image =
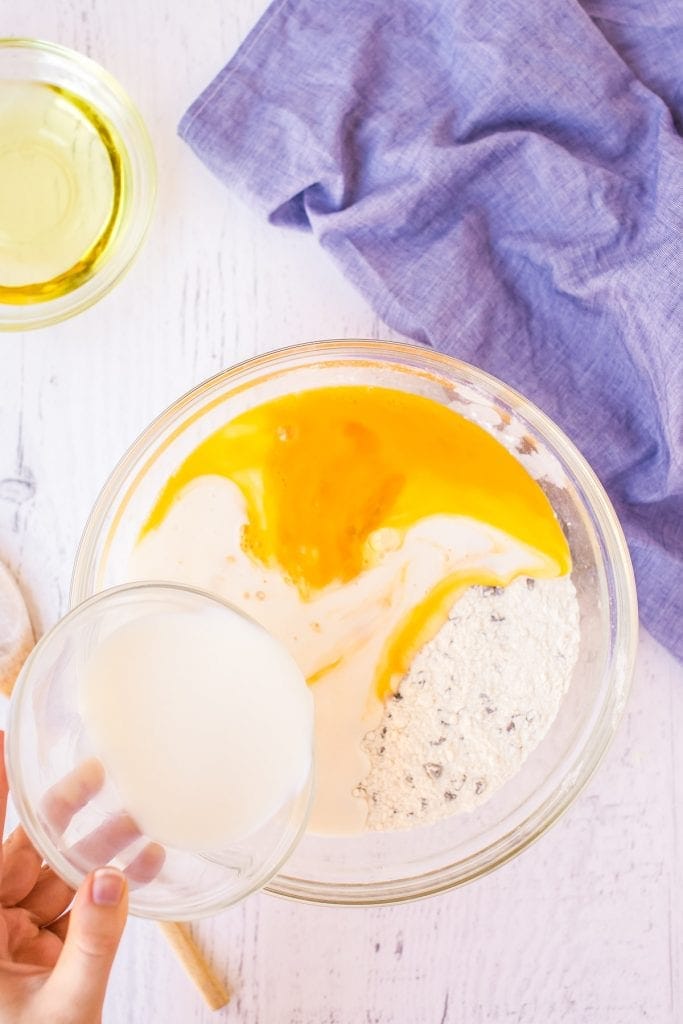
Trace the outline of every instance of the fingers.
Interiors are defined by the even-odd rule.
[[[11,908],[3,911],[2,916],[6,934],[7,955],[9,959],[14,960],[17,950],[27,943],[32,942],[39,934],[39,928],[27,915],[17,908]]]
[[[59,939],[62,944],[65,942],[70,919],[70,912],[63,915],[47,927],[46,929],[52,932]]]
[[[164,863],[166,854],[164,848],[156,843],[148,843],[134,859],[129,863],[124,872],[130,883],[132,888],[144,885],[152,881],[160,872]]]
[[[139,838],[141,834],[137,826],[130,816],[124,813],[120,813],[108,819],[104,823],[73,846],[69,851],[69,859],[74,863],[89,866],[93,864],[107,864],[109,860]]]
[[[62,943],[56,934],[48,929],[42,929],[32,938],[28,939],[16,948],[13,955],[14,962],[43,968],[52,969],[57,962],[62,950]]]
[[[5,907],[11,907],[17,904],[31,892],[39,877],[42,860],[32,845],[22,827],[18,826],[3,845],[3,863],[2,880],[0,884],[0,904]]]
[[[60,833],[64,832],[77,812],[83,808],[103,784],[103,768],[99,761],[93,759],[82,764],[51,789],[43,800],[43,811],[52,826]],[[68,852],[70,860],[86,871],[94,864],[106,865],[113,858],[141,837],[141,832],[132,818],[124,811],[109,818],[99,826],[72,846]],[[149,843],[133,859],[124,872],[136,884],[144,884],[152,880],[159,873],[165,858],[163,848],[154,843]]]
[[[96,758],[84,762],[54,785],[45,795],[42,802],[42,812],[48,823],[60,835],[64,833],[76,813],[84,807],[103,786],[105,777],[103,766]]]
[[[61,950],[62,944],[57,935],[40,928],[34,920],[21,908],[11,908],[3,910],[2,917],[4,936],[4,955],[8,961],[43,968],[52,968],[56,962]]]
[[[127,886],[124,876],[114,868],[102,868],[90,875],[79,889],[71,913],[62,953],[43,991],[56,1019],[77,1004],[83,1019],[99,1020],[109,975],[125,924],[127,912]]]
[[[152,881],[159,873],[163,866],[166,854],[164,848],[155,843],[148,843],[123,871],[131,890],[145,885]],[[49,918],[50,923],[46,927],[64,943],[68,929],[70,914],[60,912]],[[57,904],[57,896],[53,901],[49,903],[49,910],[38,916],[38,922],[48,920],[47,914],[52,912]],[[60,883],[69,895],[68,900],[63,909],[71,902],[72,893],[64,883]],[[26,906],[29,900],[25,900],[22,906]]]
[[[38,925],[42,927],[54,921],[62,915],[72,901],[74,894],[73,890],[47,866],[43,866],[34,888],[21,902],[20,906],[29,913]]]

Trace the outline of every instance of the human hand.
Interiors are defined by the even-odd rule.
[[[64,913],[72,900],[74,893],[51,869],[41,866],[42,860],[31,844],[22,828],[18,827],[3,845],[0,857],[0,1024],[96,1024],[100,1023],[107,982],[127,917],[127,883],[124,875],[113,867],[101,868],[90,874],[78,890],[70,914]],[[0,829],[4,829],[8,787],[4,764],[4,734],[0,733]]]

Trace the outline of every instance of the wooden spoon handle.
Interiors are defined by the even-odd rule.
[[[188,925],[176,922],[160,922],[160,927],[169,943],[181,962],[187,974],[197,987],[212,1010],[218,1010],[229,1002],[230,992],[205,958],[203,953],[193,938]]]

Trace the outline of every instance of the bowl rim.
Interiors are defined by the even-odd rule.
[[[97,61],[67,46],[40,38],[0,36],[0,81],[2,81],[2,56],[4,52],[14,50],[43,53],[55,58],[64,65],[78,69],[89,83],[108,93],[124,116],[133,136],[134,148],[120,140],[130,162],[134,191],[133,202],[137,204],[130,214],[128,228],[132,237],[118,264],[110,262],[116,252],[88,279],[72,290],[47,301],[17,305],[0,302],[0,333],[30,330],[57,324],[89,308],[109,293],[122,279],[134,263],[148,235],[156,203],[157,185],[157,168],[154,148],[146,125],[136,105],[116,77]],[[114,124],[115,135],[120,136],[119,126]],[[109,276],[103,276],[109,267]]]
[[[584,745],[574,756],[551,793],[507,833],[464,860],[455,871],[453,864],[420,874],[371,883],[310,881],[287,875],[286,868],[265,886],[266,892],[296,900],[324,905],[369,906],[406,902],[448,891],[485,875],[512,859],[543,835],[567,810],[589,782],[608,749],[623,714],[632,683],[637,644],[638,620],[635,579],[623,531],[605,490],[587,461],[563,431],[529,399],[492,375],[457,358],[425,347],[401,342],[364,339],[331,339],[294,344],[247,358],[199,383],[160,412],[129,446],[102,487],[88,517],[75,557],[70,596],[72,605],[93,592],[95,552],[116,502],[117,519],[151,460],[150,449],[156,457],[190,423],[227,397],[281,372],[315,364],[316,356],[339,362],[402,365],[431,379],[455,372],[512,408],[518,407],[534,430],[566,460],[603,548],[605,571],[611,573],[614,595],[612,622],[613,639],[603,678],[607,677],[606,697]],[[410,363],[413,358],[422,364],[422,372]],[[125,481],[137,470],[125,491]],[[170,430],[162,445],[154,446]]]

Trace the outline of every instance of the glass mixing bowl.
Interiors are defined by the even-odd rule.
[[[153,210],[156,185],[156,173],[153,149],[145,126],[138,112],[117,80],[95,62],[61,45],[36,39],[0,38],[0,91],[6,81],[43,83],[66,90],[88,104],[105,122],[120,159],[120,207],[112,235],[102,256],[93,266],[91,275],[85,277],[77,287],[49,299],[21,304],[0,301],[0,330],[21,330],[40,327],[60,322],[88,308],[114,287],[131,265],[145,238]]]
[[[392,903],[441,892],[482,876],[521,852],[561,816],[590,778],[614,734],[628,695],[636,649],[637,611],[633,574],[622,530],[606,494],[583,457],[554,423],[522,396],[481,370],[427,349],[395,343],[364,341],[334,341],[301,345],[259,356],[220,374],[188,393],[156,419],[125,455],[102,490],[85,529],[74,570],[71,598],[75,604],[101,589],[125,581],[128,556],[161,487],[189,452],[223,423],[251,407],[281,394],[319,386],[346,384],[381,385],[427,396],[452,408],[491,432],[528,470],[546,492],[568,537],[573,559],[573,578],[580,605],[580,652],[573,679],[551,729],[519,772],[482,806],[432,825],[409,830],[341,838],[306,834],[267,890],[288,897],[325,904],[360,905]]]
[[[77,606],[41,639],[22,669],[13,692],[6,743],[6,760],[12,795],[23,826],[47,863],[75,889],[94,868],[111,863],[129,875],[131,912],[139,916],[172,920],[188,920],[214,914],[261,888],[280,867],[298,841],[306,824],[312,789],[313,736],[302,734],[302,776],[282,805],[255,829],[217,850],[186,850],[162,844],[139,830],[95,746],[83,716],[79,692],[90,657],[116,631],[135,622],[135,629],[172,612],[180,622],[209,618],[223,630],[235,627],[235,617],[247,621],[253,645],[263,646],[264,629],[222,600],[188,587],[144,583],[110,589]],[[165,796],[172,804],[175,794],[167,789]],[[149,736],[154,731],[154,722],[146,723]],[[228,663],[220,667],[227,674],[232,666]],[[180,747],[176,757],[186,756]],[[237,784],[233,778],[225,786]]]

